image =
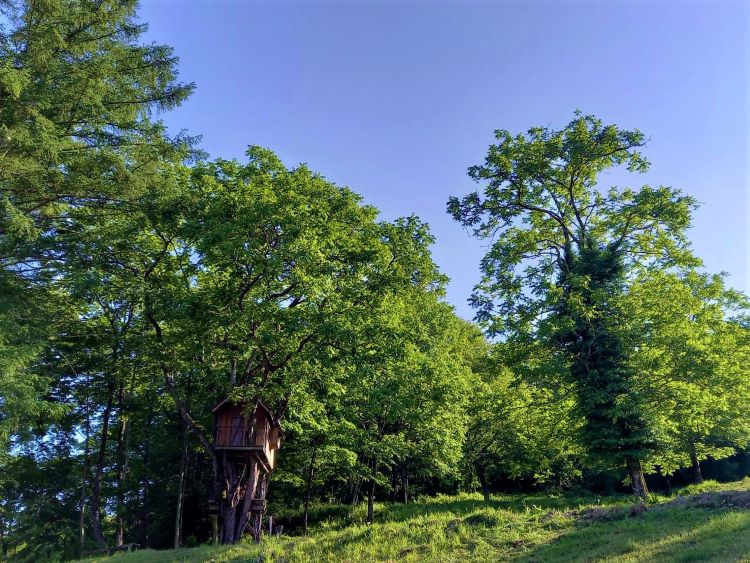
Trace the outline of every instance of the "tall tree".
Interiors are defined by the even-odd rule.
[[[227,395],[252,403],[261,399],[275,406],[276,418],[284,417],[296,382],[307,376],[300,368],[315,352],[350,338],[350,328],[367,317],[386,295],[415,283],[430,284],[436,269],[429,256],[426,228],[413,218],[395,223],[378,223],[375,209],[361,205],[359,197],[346,188],[339,188],[303,166],[288,170],[270,150],[251,147],[247,164],[221,160],[194,168],[189,189],[176,213],[171,200],[159,224],[148,227],[163,246],[159,266],[150,270],[145,286],[144,315],[151,326],[152,350],[162,370],[163,382],[183,418],[214,461],[217,484],[219,474],[227,470],[233,475],[222,482],[220,491],[224,543],[238,542],[247,525],[247,512],[243,507],[251,501],[254,478],[236,468],[220,468],[221,459],[213,455],[212,439],[206,423],[210,411],[209,394],[199,408],[188,409],[185,399],[185,383],[198,377],[202,386],[215,388],[214,403]]]
[[[59,266],[68,259],[67,235],[115,211],[109,208],[151,188],[154,171],[162,159],[174,159],[184,143],[167,138],[162,125],[150,116],[181,103],[193,88],[177,81],[176,59],[169,47],[139,41],[146,25],[136,23],[136,0],[1,0],[0,33],[0,291],[3,301],[0,311],[0,395],[9,398],[0,405],[0,421],[17,421],[23,407],[29,420],[44,410],[45,377],[28,369],[53,335],[49,309],[39,305],[60,300],[55,284],[59,277]]]
[[[499,130],[483,164],[469,168],[470,177],[485,184],[484,191],[449,199],[447,211],[477,237],[493,240],[481,264],[483,276],[471,299],[478,317],[492,334],[502,334],[509,339],[541,338],[566,358],[570,379],[577,389],[578,405],[594,454],[628,466],[635,494],[646,496],[641,463],[654,446],[650,426],[638,397],[632,394],[626,352],[612,323],[618,319],[616,300],[634,266],[647,264],[659,268],[697,263],[684,236],[695,201],[670,187],[603,190],[598,183],[600,172],[622,165],[632,172],[646,172],[649,164],[641,152],[646,140],[642,132],[623,130],[593,117],[580,114],[560,131],[547,127],[531,128],[525,136]]]

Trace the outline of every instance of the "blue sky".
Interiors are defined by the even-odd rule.
[[[452,278],[447,297],[467,319],[474,315],[465,302],[476,280],[484,243],[470,238],[444,211],[447,198],[476,188],[466,174],[467,167],[482,160],[495,128],[524,131],[533,125],[564,126],[576,108],[626,128],[639,128],[651,138],[645,153],[653,164],[648,175],[608,174],[603,185],[675,185],[701,201],[690,237],[710,271],[727,271],[733,286],[750,291],[750,171],[748,133],[750,129],[750,2],[713,0],[706,2],[677,1],[433,2],[420,1],[278,2],[144,0],[139,14],[150,26],[146,39],[171,45],[180,59],[181,79],[197,83],[197,91],[181,108],[162,116],[171,129],[203,135],[203,147],[214,156],[241,157],[249,143],[273,148],[288,165],[304,162],[336,183],[350,186],[389,219],[414,213],[429,223],[438,240],[432,252],[444,272]]]

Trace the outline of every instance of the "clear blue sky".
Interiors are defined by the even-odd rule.
[[[465,318],[474,315],[465,302],[478,278],[478,263],[484,249],[445,214],[446,199],[475,189],[465,169],[482,160],[495,128],[523,131],[533,125],[564,126],[577,108],[627,128],[639,128],[651,137],[646,154],[653,164],[649,175],[629,177],[615,173],[606,178],[606,184],[660,184],[678,187],[702,201],[690,233],[696,250],[711,271],[728,271],[733,287],[750,290],[750,181],[749,158],[750,4],[743,1],[557,2],[277,2],[144,0],[140,16],[150,25],[147,39],[172,45],[180,58],[181,79],[198,83],[196,93],[181,108],[164,116],[170,128],[203,135],[203,147],[214,156],[241,157],[247,144],[259,144],[275,150],[288,165],[304,162],[334,182],[351,187],[390,219],[414,213],[428,222],[437,238],[433,256],[452,280],[447,297]]]

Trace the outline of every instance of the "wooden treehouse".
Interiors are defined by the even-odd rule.
[[[256,540],[259,540],[262,518],[266,508],[266,493],[269,475],[274,469],[277,451],[282,446],[283,434],[280,425],[268,407],[263,403],[243,402],[226,399],[214,407],[214,448],[223,468],[225,487],[221,494],[223,525],[234,528],[235,539],[248,528]],[[230,537],[225,530],[222,534],[226,541]]]

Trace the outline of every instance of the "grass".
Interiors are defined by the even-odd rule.
[[[261,545],[213,546],[167,551],[143,550],[135,553],[89,559],[93,562],[122,563],[213,562],[246,561],[280,562],[461,561],[514,561],[525,562],[572,561],[631,562],[742,561],[750,563],[750,510],[720,503],[715,508],[701,508],[685,503],[667,503],[671,498],[658,497],[647,511],[635,517],[629,515],[632,497],[621,497],[500,495],[487,504],[478,496],[465,495],[457,497],[439,496],[407,505],[377,504],[376,523],[370,526],[364,523],[364,507],[337,510],[329,521],[318,523],[307,537],[293,536],[265,539]],[[683,490],[681,494],[750,492],[750,479],[726,484],[708,483]]]

